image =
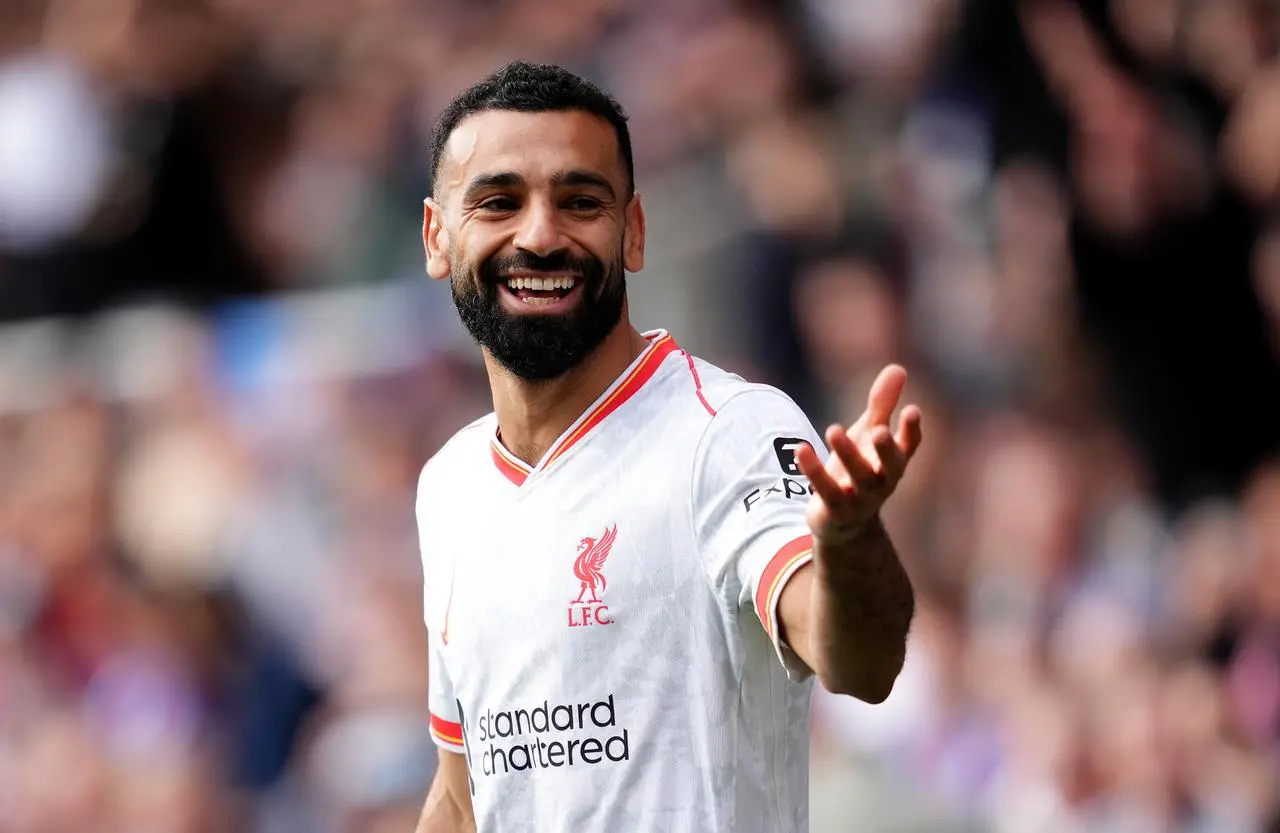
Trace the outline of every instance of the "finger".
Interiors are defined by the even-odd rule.
[[[849,475],[855,486],[859,484],[870,486],[877,484],[881,478],[876,464],[866,459],[846,430],[837,424],[828,428],[826,435],[828,444]]]
[[[896,443],[904,459],[908,461],[914,456],[922,441],[922,413],[918,407],[912,405],[904,408],[900,417],[897,433]]]
[[[880,461],[880,474],[885,478],[894,482],[902,473],[905,468],[906,462],[905,455],[898,445],[892,433],[887,427],[879,426],[872,431],[871,440]]]
[[[818,472],[825,472],[825,467],[810,443],[803,443],[795,450],[794,459],[802,475],[812,480]]]
[[[852,499],[852,489],[841,484],[834,478],[823,464],[812,447],[807,444],[796,450],[795,458],[800,471],[809,481],[814,491],[829,507],[842,505]]]
[[[883,369],[872,384],[868,397],[868,404],[865,416],[867,426],[888,425],[890,417],[896,407],[907,382],[907,374],[904,368],[896,364],[891,364]]]

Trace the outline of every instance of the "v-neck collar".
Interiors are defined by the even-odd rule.
[[[640,390],[652,377],[668,355],[679,349],[671,335],[662,329],[642,333],[651,342],[623,373],[565,432],[548,450],[538,464],[531,469],[504,447],[497,431],[491,441],[491,455],[496,468],[516,486],[521,486],[535,472],[546,469]]]

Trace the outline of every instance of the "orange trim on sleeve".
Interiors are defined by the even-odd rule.
[[[430,730],[437,739],[456,746],[463,746],[463,740],[461,724],[444,719],[431,712],[430,717]]]
[[[813,545],[812,536],[807,534],[795,539],[783,546],[769,561],[762,573],[756,590],[755,603],[757,613],[770,638],[774,637],[772,624],[773,612],[776,596],[781,590],[784,579],[795,565],[812,555]]]

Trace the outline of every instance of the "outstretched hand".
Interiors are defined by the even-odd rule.
[[[806,512],[807,519],[816,541],[829,545],[845,543],[856,538],[873,519],[899,482],[922,439],[920,409],[912,404],[903,408],[895,433],[890,426],[890,420],[907,382],[907,373],[900,365],[890,365],[881,371],[871,386],[866,410],[848,429],[834,423],[826,431],[824,437],[832,453],[824,466],[813,449],[806,445],[796,451],[796,464],[813,486],[813,494]]]

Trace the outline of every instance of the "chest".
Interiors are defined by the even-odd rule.
[[[563,478],[544,483],[519,498],[491,507],[460,502],[447,512],[452,572],[446,606],[448,649],[490,668],[520,668],[533,675],[618,655],[620,644],[660,644],[689,612],[712,603],[708,580],[694,551],[687,506],[677,485],[642,466],[624,476]]]

